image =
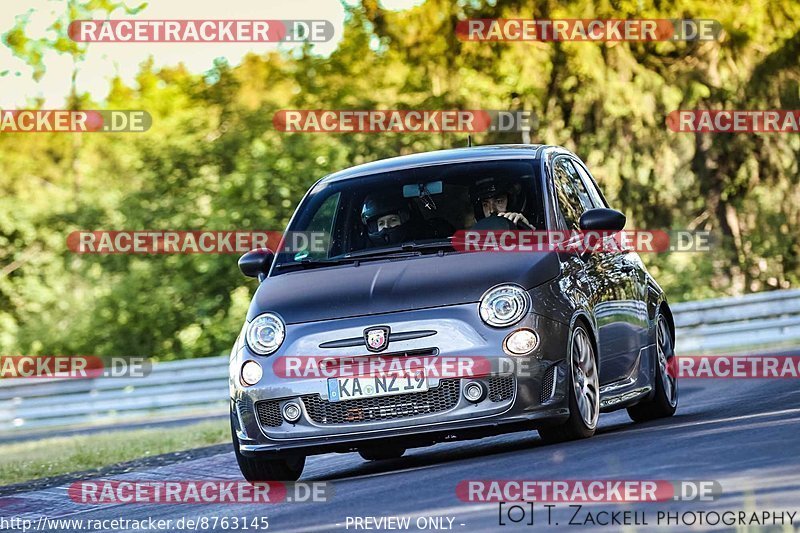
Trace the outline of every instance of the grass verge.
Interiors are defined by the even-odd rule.
[[[14,442],[0,445],[0,485],[4,485],[59,475],[71,472],[94,469],[126,461],[205,446],[230,442],[230,423],[224,419],[164,428],[124,430]]]

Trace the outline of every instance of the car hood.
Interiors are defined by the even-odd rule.
[[[356,266],[352,264],[295,271],[267,278],[261,283],[251,304],[247,319],[251,320],[260,313],[269,311],[277,313],[289,324],[478,302],[486,290],[500,283],[515,283],[529,289],[545,282],[558,275],[561,266],[555,252],[546,254],[480,252],[441,255],[431,254],[408,258],[363,262]]]

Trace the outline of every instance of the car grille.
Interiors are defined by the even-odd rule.
[[[357,399],[340,402],[331,402],[324,400],[318,395],[303,396],[302,398],[309,416],[316,424],[342,424],[369,421],[399,419],[424,414],[438,413],[452,409],[457,405],[459,399],[460,387],[459,379],[442,379],[438,387],[427,391],[400,395]]]
[[[278,427],[282,425],[283,421],[280,411],[280,401],[263,401],[261,402],[257,402],[256,407],[257,412],[260,424],[266,427]]]
[[[513,376],[498,376],[489,378],[488,393],[488,397],[491,402],[501,402],[509,399],[513,397],[514,391],[515,381]]]
[[[445,412],[452,409],[458,404],[460,395],[460,379],[441,379],[438,387],[422,392],[370,398],[355,399],[337,402],[329,402],[316,394],[302,396],[301,400],[310,419],[317,424],[342,424],[399,419],[421,415]],[[488,379],[488,399],[495,403],[509,400],[513,397],[515,388],[514,376],[495,376]],[[264,427],[280,427],[283,422],[279,407],[283,400],[268,400],[256,402],[256,410],[260,424]]]
[[[544,403],[548,401],[552,398],[554,392],[553,385],[554,387],[555,374],[557,366],[558,365],[554,365],[546,371],[543,377],[542,384],[540,395],[540,403]]]

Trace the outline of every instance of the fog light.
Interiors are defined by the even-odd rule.
[[[292,423],[300,419],[301,415],[301,408],[296,402],[291,401],[284,404],[282,410],[282,414],[285,420]]]
[[[248,360],[243,363],[241,370],[241,380],[244,385],[251,386],[259,382],[263,374],[262,368],[256,361]]]
[[[538,346],[538,336],[532,329],[520,329],[508,335],[504,343],[504,348],[507,353],[511,355],[525,355],[530,353]]]
[[[476,381],[472,381],[467,383],[464,387],[463,392],[464,397],[469,401],[474,403],[478,403],[484,398],[485,394],[485,388],[482,383]]]

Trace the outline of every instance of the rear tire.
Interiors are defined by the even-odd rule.
[[[578,323],[575,327],[571,336],[569,351],[570,357],[570,371],[568,383],[569,409],[570,413],[568,419],[560,425],[538,429],[538,433],[545,443],[550,444],[586,438],[593,436],[595,432],[599,415],[599,379],[594,346],[584,326]]]
[[[305,463],[305,456],[301,456],[282,458],[267,458],[247,457],[241,454],[238,438],[235,431],[233,420],[231,413],[231,428],[234,451],[239,468],[245,479],[250,482],[281,481],[296,481],[302,473]]]
[[[379,448],[366,448],[358,450],[359,455],[364,459],[368,461],[376,461],[394,459],[402,457],[406,450],[405,448],[389,447],[383,447]]]
[[[655,380],[655,392],[652,398],[628,408],[627,411],[631,419],[637,422],[643,422],[672,416],[676,411],[678,399],[678,388],[677,377],[669,369],[673,366],[674,350],[674,343],[665,316],[659,311],[657,318],[656,342],[657,354],[657,360]]]

